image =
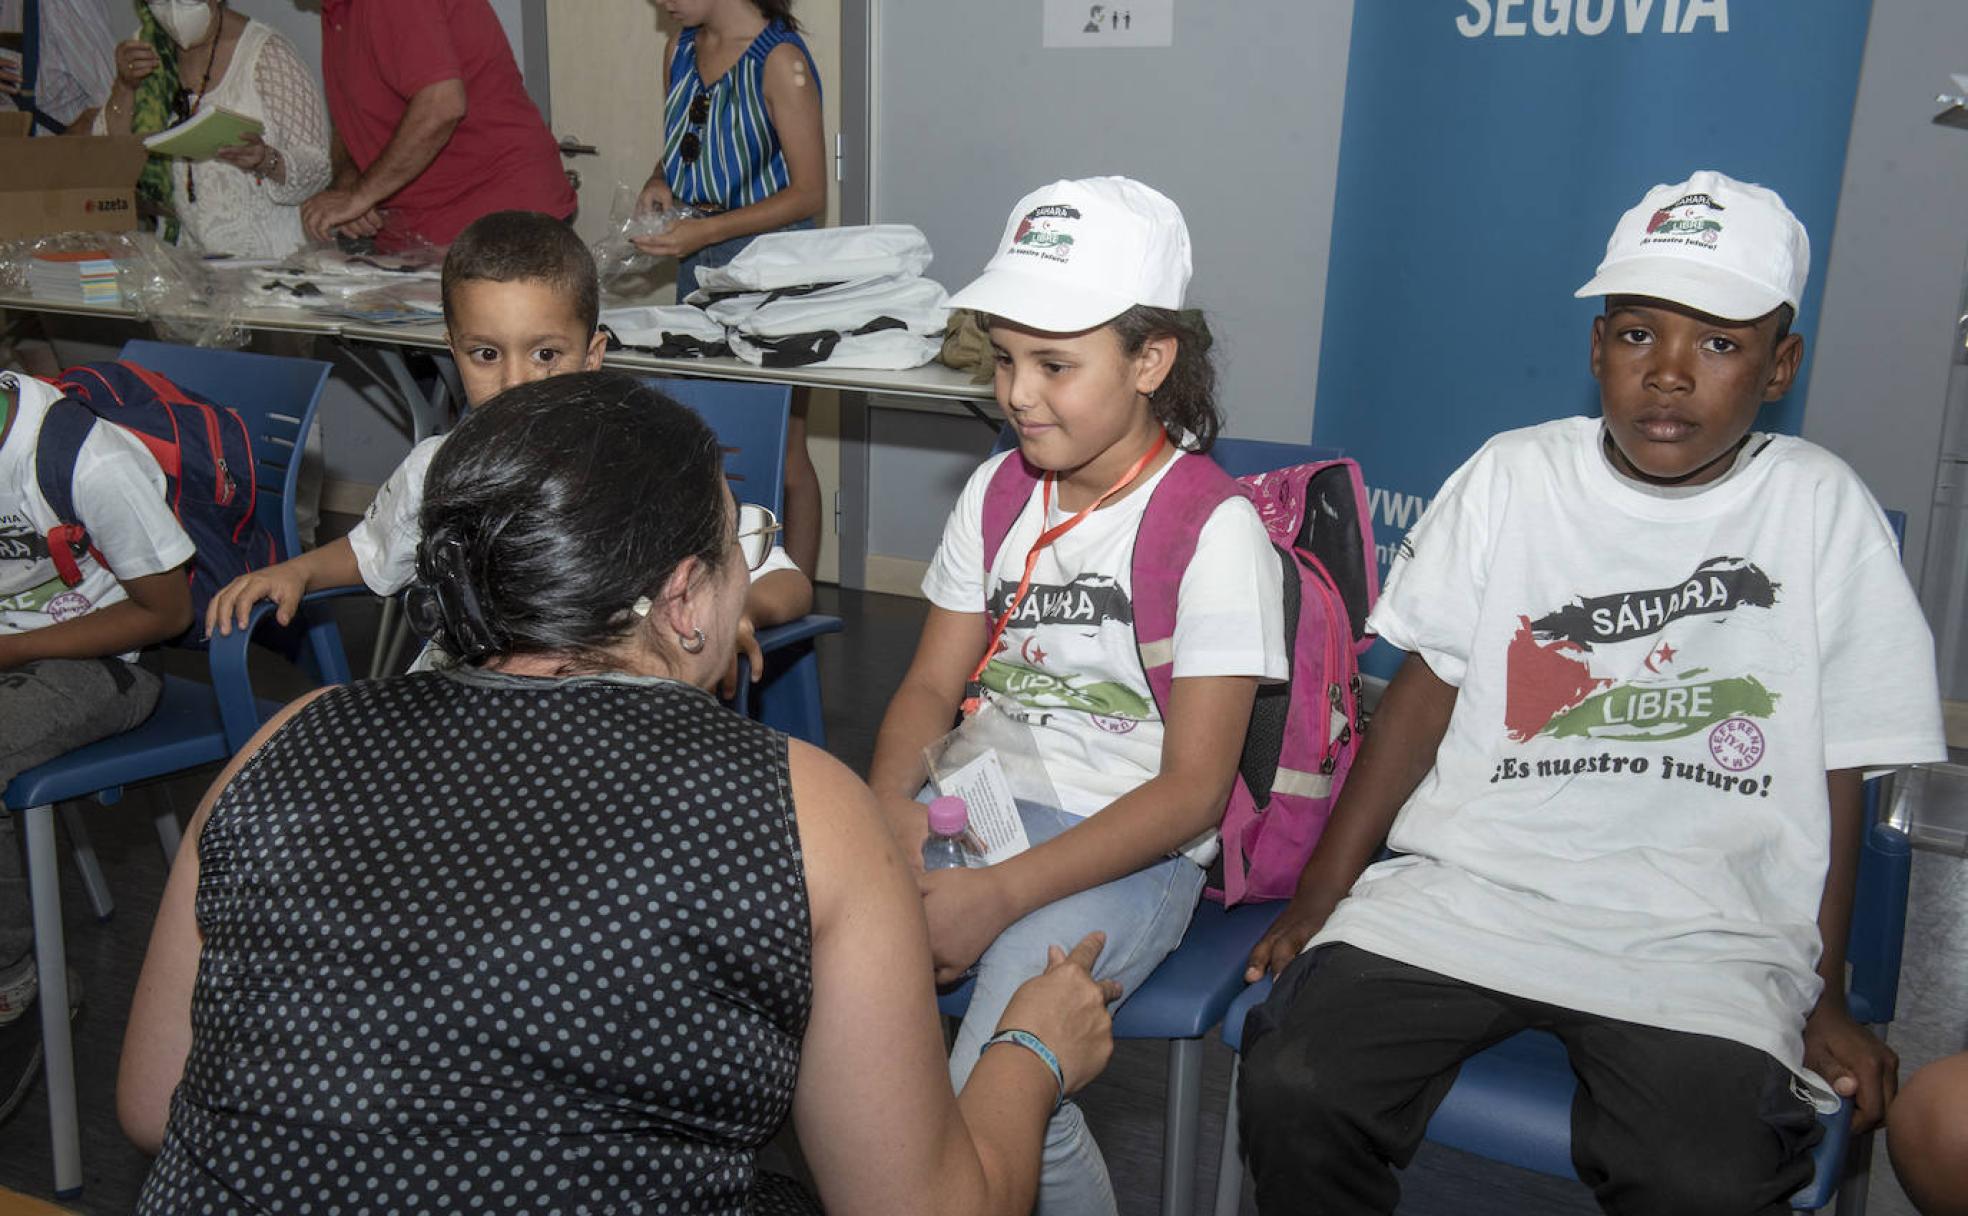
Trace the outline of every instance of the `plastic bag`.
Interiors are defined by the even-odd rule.
[[[8,240],[0,243],[0,290],[10,294],[26,293],[30,258],[33,242],[26,240]]]
[[[115,255],[124,303],[141,319],[150,323],[159,340],[188,345],[237,349],[247,344],[251,335],[239,317],[245,305],[245,285],[238,275],[221,275],[216,264],[205,260],[187,234],[178,245],[168,245],[149,232],[119,235],[124,251]]]
[[[374,325],[416,324],[440,321],[443,315],[439,290],[436,284],[413,281],[397,285],[358,291],[343,298],[325,297],[319,301],[303,301],[303,306],[312,311]]]
[[[650,294],[655,285],[648,278],[669,259],[645,253],[632,244],[635,239],[659,236],[681,219],[702,218],[702,213],[686,204],[664,209],[644,208],[639,205],[639,191],[625,185],[618,186],[608,232],[591,247],[603,292],[618,297],[641,297]]]
[[[956,728],[924,749],[925,767],[939,794],[963,796],[970,811],[970,827],[985,846],[984,860],[993,865],[1030,847],[1016,804],[1029,803],[1057,809],[1061,804],[1030,727],[1020,715],[1005,710],[994,696],[986,695],[977,711],[966,716]]]
[[[165,341],[198,346],[237,348],[247,344],[248,334],[239,317],[245,302],[244,286],[236,276],[221,277],[187,236],[181,245],[168,245],[149,232],[113,233],[70,232],[11,242],[0,253],[0,289],[36,294],[53,301],[128,308],[139,319],[151,324],[157,336]],[[108,278],[92,265],[85,268],[71,259],[55,262],[48,255],[78,255],[103,254],[114,266]]]
[[[282,260],[282,269],[308,276],[394,277],[398,275],[439,280],[446,249],[432,244],[420,235],[412,235],[407,243],[386,252],[377,251],[370,239],[340,238],[311,242]]]

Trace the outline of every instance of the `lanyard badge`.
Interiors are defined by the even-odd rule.
[[[1158,432],[1155,442],[1112,486],[1070,518],[1040,534],[1028,551],[1020,580],[1005,609],[992,626],[983,654],[967,681],[961,707],[965,718],[974,715],[982,703],[983,687],[981,678],[1000,646],[1004,633],[1029,590],[1037,561],[1042,552],[1064,536],[1115,495],[1134,482],[1168,443],[1167,432]],[[1056,474],[1049,470],[1044,476],[1042,486],[1042,520],[1050,511]]]

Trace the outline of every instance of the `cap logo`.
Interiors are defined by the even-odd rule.
[[[1059,262],[1067,261],[1076,238],[1066,229],[1069,224],[1082,218],[1079,210],[1069,205],[1045,205],[1033,209],[1023,217],[1014,233],[1008,253],[1035,256]]]
[[[1643,245],[1660,244],[1699,245],[1712,247],[1716,245],[1724,225],[1710,213],[1725,211],[1724,206],[1705,193],[1696,193],[1683,196],[1654,214],[1647,223],[1646,234],[1639,243]]]

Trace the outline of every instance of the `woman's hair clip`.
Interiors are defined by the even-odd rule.
[[[465,548],[457,538],[446,537],[425,542],[425,557],[431,576],[414,585],[406,595],[405,610],[410,624],[420,634],[437,641],[456,658],[469,661],[504,651],[509,640],[489,622],[468,575]]]
[[[637,598],[631,606],[630,611],[639,619],[645,619],[653,609],[654,604],[651,598],[645,595]]]

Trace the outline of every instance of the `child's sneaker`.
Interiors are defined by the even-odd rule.
[[[38,978],[34,957],[30,954],[0,975],[0,1027],[6,1027],[30,1007],[38,990]]]
[[[10,1116],[28,1093],[39,1071],[43,1056],[43,1042],[39,1015],[32,1009],[39,982],[31,955],[24,963],[25,979],[19,975],[20,967],[10,969],[0,977],[0,1021],[0,1121]],[[71,968],[68,974],[70,1017],[78,1010],[82,1000],[79,978]]]

